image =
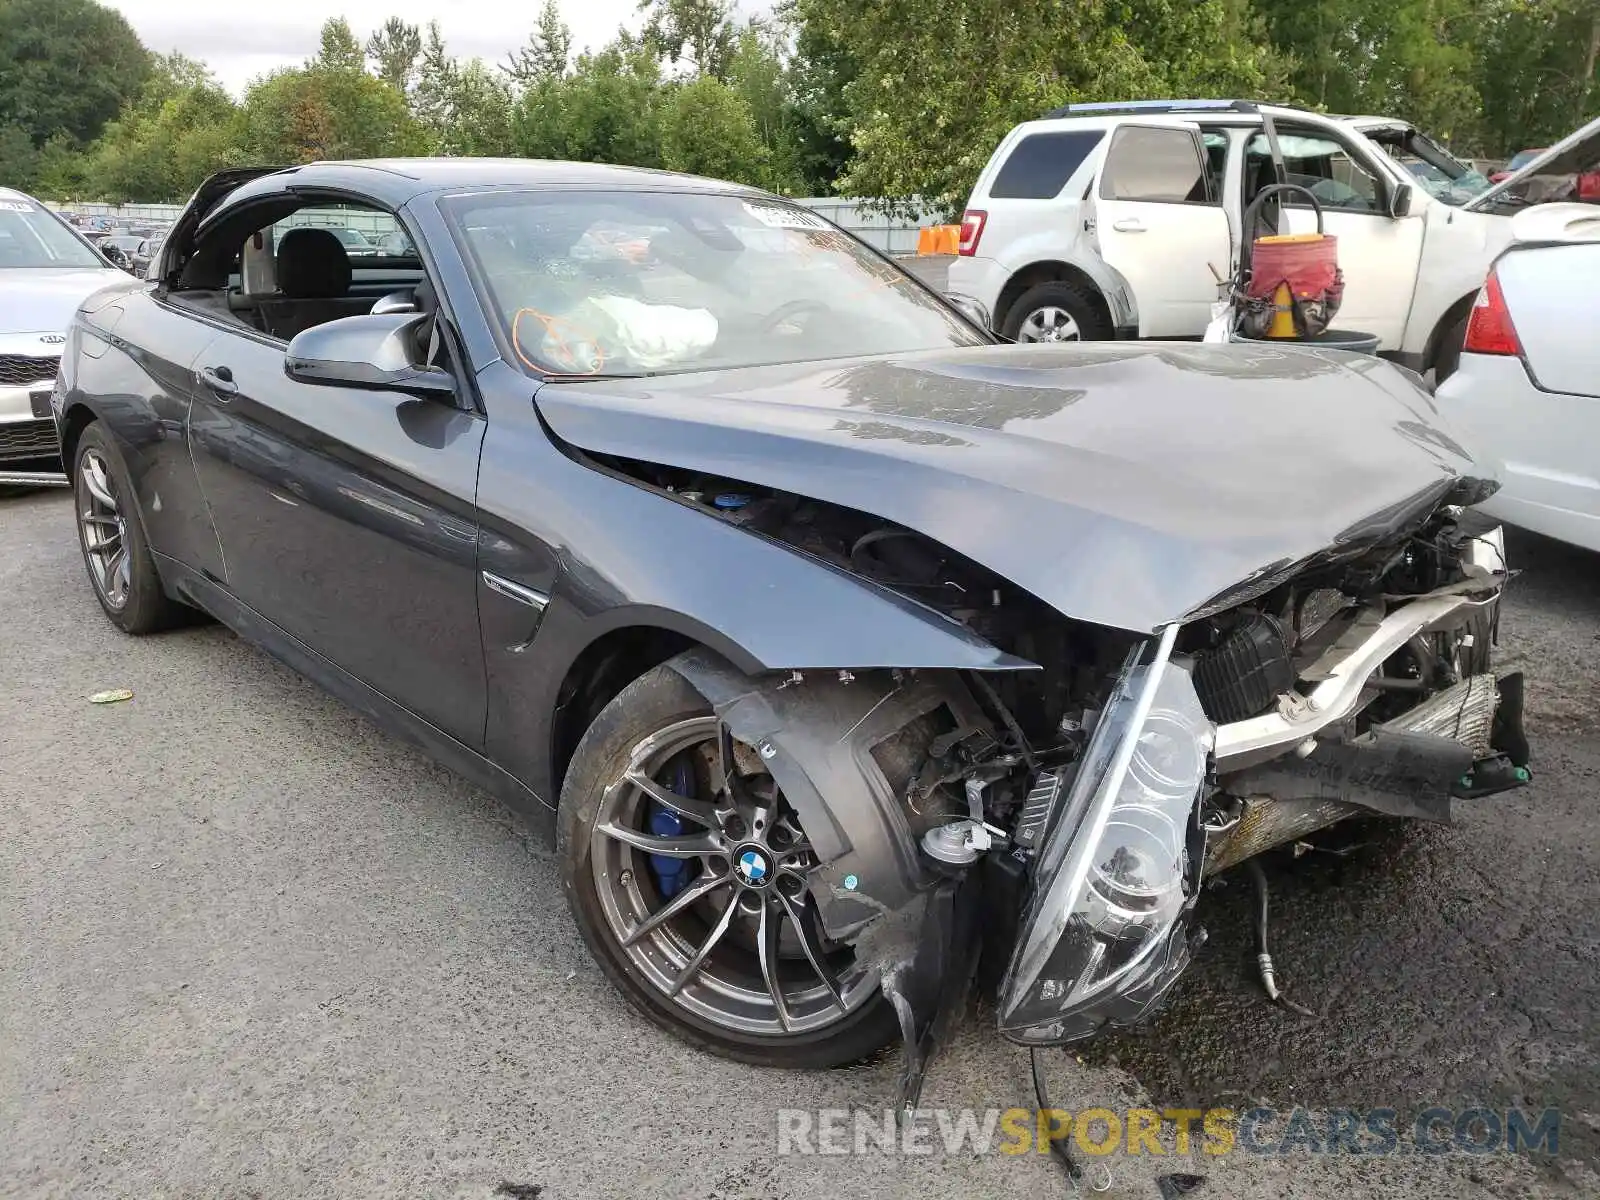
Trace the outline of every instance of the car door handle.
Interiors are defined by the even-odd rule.
[[[1138,218],[1126,218],[1113,222],[1113,229],[1120,232],[1138,233],[1146,231],[1146,228]]]
[[[212,391],[222,398],[232,397],[238,390],[230,368],[226,366],[220,366],[213,368],[204,368],[199,373],[200,380]]]

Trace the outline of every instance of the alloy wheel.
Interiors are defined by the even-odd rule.
[[[119,611],[126,606],[131,591],[132,565],[126,523],[106,460],[96,449],[84,450],[79,462],[79,514],[84,550],[95,585],[110,608]]]
[[[1031,312],[1023,322],[1016,337],[1019,342],[1058,342],[1083,340],[1080,327],[1072,315],[1065,309],[1053,306],[1043,306]]]
[[[743,1034],[779,1036],[824,1030],[851,1015],[876,994],[877,976],[857,963],[849,947],[829,943],[821,931],[806,877],[817,861],[799,821],[754,749],[736,740],[714,715],[677,721],[634,744],[624,771],[604,791],[592,829],[590,858],[595,889],[611,934],[637,975],[664,999],[706,1022]]]

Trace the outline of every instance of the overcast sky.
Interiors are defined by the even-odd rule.
[[[481,56],[493,64],[525,41],[539,8],[537,0],[512,5],[488,0],[333,0],[260,0],[243,4],[220,0],[104,0],[125,15],[149,50],[163,53],[175,49],[206,62],[235,95],[252,77],[279,66],[297,65],[317,51],[319,27],[328,15],[343,13],[362,42],[392,14],[421,26],[437,18],[451,53],[462,58]],[[637,0],[557,0],[573,33],[575,48],[598,47],[612,38],[620,22],[638,28]],[[741,10],[769,7],[746,0]]]

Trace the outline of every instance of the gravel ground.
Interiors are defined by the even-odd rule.
[[[76,551],[67,496],[44,492],[0,501],[0,580],[10,613],[0,643],[0,1196],[433,1196],[966,1197],[1061,1194],[1067,1189],[1048,1155],[775,1156],[777,1107],[882,1109],[892,1094],[896,1058],[832,1074],[758,1071],[689,1051],[632,1014],[592,966],[564,909],[551,853],[509,812],[214,625],[139,641],[121,636],[97,613]],[[1256,991],[1241,888],[1226,885],[1204,901],[1211,939],[1169,1011],[1146,1032],[1048,1060],[1057,1104],[1381,1107],[1556,1105],[1564,1114],[1557,1156],[1249,1154],[1106,1158],[1113,1196],[1156,1197],[1156,1176],[1180,1168],[1208,1176],[1200,1196],[1600,1195],[1597,837],[1592,819],[1600,741],[1593,713],[1600,670],[1600,560],[1526,537],[1512,551],[1527,568],[1508,605],[1505,656],[1527,666],[1539,776],[1532,788],[1467,807],[1453,827],[1378,832],[1349,858],[1274,859],[1276,955],[1291,992],[1317,1015],[1304,1019],[1266,1006]],[[1028,1064],[979,1013],[936,1066],[923,1100],[933,1106],[1031,1104]],[[131,703],[91,707],[85,697],[108,686],[134,689]]]

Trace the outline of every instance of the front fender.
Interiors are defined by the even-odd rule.
[[[611,635],[624,630],[666,631],[712,651],[745,677],[775,672],[885,668],[993,671],[1037,669],[1035,664],[1003,652],[965,629],[910,601],[685,509],[682,516],[704,523],[753,547],[752,586],[741,590],[731,581],[738,575],[652,564],[656,554],[672,558],[673,543],[640,544],[634,595],[620,601],[584,563],[564,562],[546,607],[537,613],[503,598],[483,605],[481,618],[491,698],[486,736],[491,755],[552,807],[557,800],[559,766],[548,753],[562,685],[587,651]],[[678,542],[677,555],[692,557],[696,542]]]
[[[979,670],[1028,670],[1038,665],[1001,650],[958,623],[893,592],[727,526],[725,532],[744,542],[723,572],[705,562],[673,562],[672,546],[659,547],[665,561],[648,572],[652,587],[621,604],[595,605],[583,593],[582,565],[568,563],[561,579],[561,592],[589,616],[585,632],[596,637],[617,628],[638,625],[667,629],[712,647],[747,673],[814,668],[879,668]],[[635,562],[647,564],[658,552],[640,545]]]

